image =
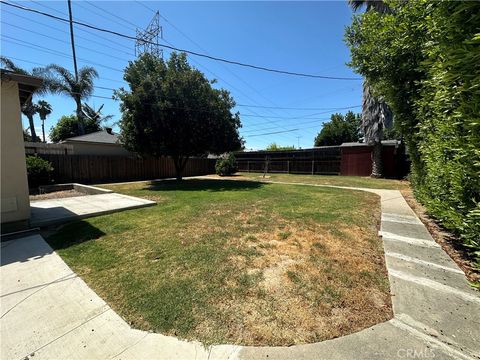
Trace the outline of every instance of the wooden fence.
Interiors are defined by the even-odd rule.
[[[52,154],[39,154],[39,156],[51,162],[54,169],[52,177],[56,183],[67,183],[71,182],[88,183],[100,183],[143,180],[149,180],[153,179],[175,177],[175,170],[173,162],[170,158],[166,157],[158,158],[141,158],[117,156],[66,155]],[[192,176],[212,174],[215,172],[215,159],[193,158],[188,160],[182,176]]]
[[[266,168],[268,172],[275,173],[319,174],[325,174],[336,175],[340,174],[341,160],[341,156],[340,147],[335,146],[333,147],[321,147],[312,149],[285,151],[268,151],[246,152],[236,154],[237,163],[239,171],[250,172],[264,172]]]

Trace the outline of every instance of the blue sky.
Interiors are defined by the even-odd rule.
[[[339,77],[359,77],[345,65],[349,60],[349,50],[343,41],[344,27],[350,23],[352,14],[345,1],[285,2],[181,2],[134,1],[73,1],[73,14],[75,19],[134,36],[136,26],[144,28],[155,14],[148,8],[161,11],[164,39],[174,46],[251,64],[291,71]],[[274,142],[280,145],[299,145],[303,148],[311,147],[323,121],[327,120],[334,109],[361,105],[361,81],[348,81],[304,78],[272,73],[225,64],[189,55],[190,63],[205,73],[208,78],[218,80],[217,86],[229,89],[237,103],[243,126],[240,134],[246,139],[246,149],[261,149]],[[73,70],[68,24],[1,4],[1,54],[11,58],[19,66],[29,69],[36,66],[56,63]],[[75,26],[78,66],[88,65],[96,67],[100,76],[94,85],[105,88],[118,88],[125,85],[122,71],[130,60],[134,59],[134,41],[96,32]],[[46,122],[46,129],[50,129],[62,115],[74,113],[75,105],[72,99],[58,95],[42,96],[51,104],[54,110]],[[9,1],[67,18],[67,1]],[[103,113],[115,115],[111,122],[120,120],[119,104],[115,100],[92,97],[86,102],[96,107],[105,104]],[[112,90],[96,88],[94,96],[111,98]],[[278,107],[314,108],[310,110],[277,109]],[[37,117],[37,134],[41,123]],[[168,56],[170,51],[165,50],[163,55]],[[24,118],[24,127],[29,126]],[[282,133],[263,135],[274,132]]]

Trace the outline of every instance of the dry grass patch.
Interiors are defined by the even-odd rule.
[[[248,345],[288,345],[309,343],[345,335],[391,318],[391,306],[382,245],[377,235],[379,220],[379,198],[373,194],[344,190],[261,184],[249,182],[206,180],[192,180],[181,183],[172,182],[115,186],[117,191],[136,196],[163,198],[163,203],[153,207],[99,217],[66,226],[48,240],[69,264],[116,310],[135,327],[189,339],[200,340],[206,344],[229,343]]]

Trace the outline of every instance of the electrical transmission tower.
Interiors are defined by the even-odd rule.
[[[141,30],[137,29],[136,32],[135,51],[135,55],[138,56],[144,53],[149,53],[159,57],[163,58],[163,51],[160,45],[159,39],[163,39],[163,30],[160,24],[160,15],[158,10],[145,30]]]

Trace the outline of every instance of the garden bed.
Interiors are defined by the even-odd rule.
[[[71,267],[116,311],[135,327],[206,343],[231,343],[249,345],[290,345],[316,342],[352,333],[392,318],[391,302],[381,239],[377,235],[380,217],[379,198],[374,194],[347,190],[261,183],[249,181],[194,180],[114,185],[106,186],[120,193],[157,200],[158,206],[103,216],[67,225],[47,240]]]
[[[34,189],[30,189],[30,201],[53,199],[58,199],[63,198],[74,197],[88,195],[93,195],[111,193],[112,191],[107,189],[75,183],[68,183],[64,184],[43,185],[38,188]]]
[[[53,199],[67,198],[72,197],[83,196],[88,195],[82,192],[80,192],[73,189],[72,189],[68,190],[63,190],[45,193],[41,193],[29,196],[31,202],[32,201],[42,200]]]

